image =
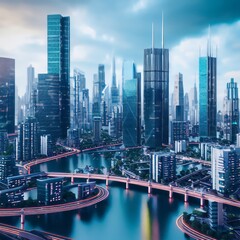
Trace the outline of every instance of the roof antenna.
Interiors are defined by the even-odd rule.
[[[162,49],[164,49],[164,16],[162,11]]]
[[[154,23],[152,23],[152,51],[154,48]]]

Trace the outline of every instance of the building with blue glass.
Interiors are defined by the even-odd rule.
[[[168,145],[169,141],[169,50],[165,48],[162,41],[162,48],[154,48],[154,44],[152,44],[152,48],[145,49],[144,52],[144,112],[145,134],[145,145],[152,149],[160,148],[165,145]]]
[[[227,83],[227,94],[224,100],[224,112],[223,116],[224,120],[224,136],[223,134],[224,139],[228,140],[232,143],[236,143],[236,134],[239,133],[239,106],[238,89],[237,84],[234,80],[233,77],[229,83]]]
[[[38,101],[36,113],[36,117],[39,124],[40,135],[46,134],[50,134],[52,138],[53,142],[54,142],[61,137],[60,120],[60,109],[59,105],[60,97],[60,80],[58,74],[38,74]]]
[[[126,147],[135,146],[139,146],[141,143],[141,74],[136,72],[136,67],[134,62],[130,61],[124,61],[123,66],[122,73],[122,89],[123,93],[122,97],[123,109],[123,125],[122,129],[123,133],[123,142]]]
[[[216,130],[217,100],[217,61],[216,57],[212,57],[210,53],[208,57],[200,57],[199,60],[199,136],[201,137],[216,138]]]
[[[15,131],[15,60],[13,59],[0,57],[0,131],[5,131],[8,133],[14,133]]]
[[[60,117],[61,137],[66,139],[67,135],[67,130],[70,126],[70,17],[63,17],[58,14],[54,15],[48,15],[47,20],[47,30],[48,35],[47,39],[48,47],[48,74],[58,74],[60,82],[60,100],[59,104],[60,112]]]

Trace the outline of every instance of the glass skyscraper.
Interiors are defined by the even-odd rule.
[[[160,148],[164,145],[168,145],[169,139],[169,50],[162,47],[161,49],[156,48],[152,47],[144,50],[144,111],[145,133],[145,145],[151,148]]]
[[[48,15],[47,21],[48,35],[47,39],[48,45],[48,74],[59,74],[60,86],[60,115],[61,137],[66,139],[67,134],[67,130],[70,126],[70,17],[63,17],[58,14],[56,15]]]
[[[133,146],[137,146],[141,144],[141,74],[136,72],[136,67],[134,63],[130,61],[125,61],[123,64],[123,88],[122,86],[123,92],[123,142],[126,147]]]
[[[224,138],[228,140],[232,143],[236,143],[236,134],[239,133],[239,106],[238,89],[237,84],[234,80],[233,77],[229,83],[227,83],[227,95],[224,102],[225,102],[224,116]]]
[[[15,60],[13,59],[0,57],[0,131],[5,131],[9,133],[14,133],[15,131]]]
[[[39,123],[39,126],[41,134],[51,134],[53,141],[57,141],[56,140],[61,137],[60,120],[60,112],[59,103],[60,97],[59,92],[60,86],[59,82],[60,82],[58,74],[39,74],[38,77],[38,102],[36,114],[36,117]]]
[[[217,104],[217,97],[216,93],[217,87],[217,80],[216,76],[217,70],[217,61],[216,57],[209,56],[205,57],[200,57],[199,60],[199,137],[205,137],[216,138],[216,124]]]

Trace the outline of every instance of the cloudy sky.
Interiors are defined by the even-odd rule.
[[[198,82],[198,56],[201,48],[201,55],[205,55],[208,33],[208,26],[211,25],[211,33],[213,52],[217,51],[218,63],[218,99],[223,98],[226,82],[233,76],[240,86],[240,0],[184,0],[178,1],[168,0],[49,0],[0,0],[0,56],[16,58],[16,80],[20,95],[24,94],[26,86],[26,69],[31,63],[35,68],[35,73],[45,73],[47,68],[47,15],[59,13],[65,16],[70,16],[71,26],[71,69],[76,67],[85,72],[87,79],[87,85],[90,89],[92,85],[92,76],[97,70],[98,63],[106,64],[106,80],[110,83],[111,75],[111,62],[114,54],[117,58],[117,79],[121,80],[121,64],[124,59],[134,60],[138,67],[138,71],[142,71],[143,57],[143,49],[151,46],[151,26],[153,21],[155,28],[155,47],[161,47],[161,13],[164,12],[165,38],[165,47],[170,48],[170,93],[173,88],[174,76],[179,72],[183,73],[185,90],[189,91],[195,80]]]

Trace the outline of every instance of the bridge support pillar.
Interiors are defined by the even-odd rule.
[[[24,230],[24,228],[25,216],[23,212],[21,215],[21,229]]]
[[[129,189],[129,178],[127,178],[126,183],[126,189]]]
[[[188,202],[188,196],[187,192],[185,192],[184,197],[184,202]]]
[[[203,207],[204,205],[204,200],[203,195],[201,195],[200,202],[200,207]]]
[[[173,197],[173,190],[171,185],[170,187],[169,194],[169,198],[172,199]]]
[[[106,179],[106,186],[110,185],[109,184],[109,181],[107,177]]]
[[[152,192],[152,188],[151,183],[152,182],[148,181],[148,194],[151,194]]]
[[[71,184],[74,184],[74,177],[72,175],[71,180]]]

